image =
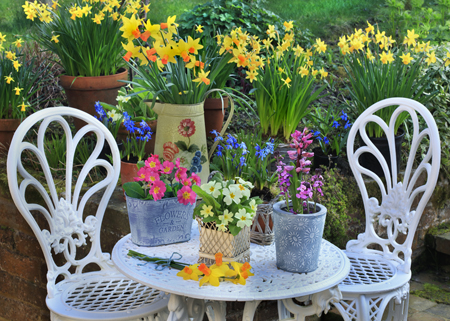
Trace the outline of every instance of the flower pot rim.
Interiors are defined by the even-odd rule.
[[[319,203],[315,203],[317,208],[318,207],[319,207],[319,211],[314,213],[294,214],[290,212],[285,211],[285,210],[281,208],[285,206],[285,200],[283,200],[278,202],[273,205],[273,213],[279,215],[293,217],[293,216],[298,217],[303,217],[314,218],[326,214],[327,210],[325,206]],[[314,204],[314,202],[308,201],[309,204]]]
[[[394,137],[396,140],[401,139],[403,138],[406,132],[403,128],[399,127],[397,131],[398,134],[396,135],[394,135]],[[383,141],[387,139],[385,135],[381,137],[377,137],[371,136],[368,135],[368,138],[372,141]]]
[[[80,78],[85,79],[103,77],[110,77],[118,75],[121,75],[125,73],[128,74],[128,69],[121,67],[114,74],[97,76],[78,76],[68,75],[64,73],[63,73],[58,77],[63,78]]]
[[[170,200],[177,199],[177,196],[165,198],[163,198],[157,201],[150,199],[145,199],[135,198],[127,195],[125,191],[124,192],[125,196],[128,198],[136,200],[145,201],[157,202],[162,201],[166,201]],[[190,205],[196,205],[194,204],[187,204]],[[183,205],[185,204],[179,203]]]
[[[177,104],[161,102],[160,100],[156,100],[155,103],[156,104],[158,104],[168,106],[175,106],[179,108],[180,108],[179,106],[187,107],[190,106],[197,106],[202,105],[203,107],[204,101],[198,102],[199,103],[187,104]],[[153,103],[153,99],[144,99],[143,102],[150,106],[152,106],[147,103]]]

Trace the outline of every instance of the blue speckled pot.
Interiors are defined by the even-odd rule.
[[[273,205],[273,214],[276,252],[277,267],[285,271],[301,273],[311,272],[317,269],[320,250],[327,210],[323,205],[316,203],[317,209],[317,213],[311,214],[299,214],[295,215],[289,212],[285,211],[285,201],[280,201]]]
[[[130,225],[132,242],[141,246],[156,246],[169,244],[189,241],[191,236],[191,230],[193,219],[193,212],[195,205],[183,205],[178,202],[177,197],[162,199],[157,201],[151,200],[143,200],[130,197],[126,195],[126,200]]]

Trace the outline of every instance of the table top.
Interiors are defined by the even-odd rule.
[[[180,271],[173,269],[166,268],[162,271],[155,270],[155,264],[130,257],[126,254],[131,250],[150,256],[154,256],[162,258],[169,258],[174,251],[182,254],[183,258],[177,261],[192,264],[198,263],[199,235],[197,222],[194,220],[191,236],[191,240],[187,242],[155,247],[147,247],[135,245],[131,240],[131,234],[124,237],[115,245],[112,254],[112,259],[117,269],[130,278],[147,286],[171,293],[198,299],[206,299],[222,301],[237,301],[274,300],[297,297],[316,293],[330,288],[338,284],[348,275],[350,268],[350,263],[346,255],[338,248],[326,240],[322,240],[318,269],[309,273],[294,273],[281,270],[276,267],[275,245],[263,246],[251,243],[251,253],[250,264],[255,275],[248,278],[245,286],[234,284],[228,281],[221,282],[220,287],[215,287],[208,284],[199,287],[199,281],[185,280],[175,275]]]

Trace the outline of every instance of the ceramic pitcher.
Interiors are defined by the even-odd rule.
[[[180,158],[180,166],[184,167],[200,176],[202,183],[206,183],[209,175],[209,162],[207,148],[204,115],[203,102],[197,104],[187,105],[179,105],[155,102],[153,109],[158,115],[158,127],[156,133],[154,154],[158,155],[168,161],[175,162],[177,158]],[[152,101],[146,101],[148,106],[152,107]]]

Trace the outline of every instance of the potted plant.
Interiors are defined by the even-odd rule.
[[[272,213],[272,209],[273,201],[278,193],[276,186],[276,174],[270,170],[271,164],[276,160],[272,156],[277,145],[272,138],[264,140],[260,133],[257,137],[253,132],[245,133],[242,131],[235,136],[229,134],[223,137],[214,130],[215,140],[220,142],[211,164],[211,168],[218,171],[223,174],[225,180],[239,176],[253,184],[251,191],[250,197],[259,197],[264,202],[257,206],[255,218],[251,228],[251,242],[263,245],[270,245],[274,240]]]
[[[14,134],[22,119],[30,113],[34,111],[41,99],[35,95],[42,84],[48,79],[49,71],[48,65],[37,65],[34,57],[28,58],[26,54],[22,51],[22,41],[19,37],[8,50],[2,50],[0,54],[0,143],[5,146],[9,145]],[[0,48],[3,48],[3,43],[6,37],[0,33]]]
[[[192,188],[201,181],[195,173],[189,174],[186,168],[180,166],[180,161],[176,160],[175,165],[168,161],[161,162],[158,155],[151,155],[147,160],[138,162],[137,166],[139,170],[133,182],[124,183],[123,187],[125,192],[132,240],[135,244],[145,246],[154,246],[189,241],[193,218],[193,213],[196,200],[196,194]]]
[[[277,267],[287,271],[302,273],[314,271],[318,266],[318,262],[326,216],[326,208],[315,201],[317,196],[322,194],[321,186],[323,185],[319,169],[315,175],[309,176],[311,161],[307,159],[312,157],[313,153],[307,151],[308,146],[312,143],[312,134],[306,128],[301,132],[296,130],[292,135],[292,149],[288,153],[291,162],[287,165],[280,160],[277,171],[281,194],[285,199],[273,205],[273,210]]]
[[[31,35],[40,45],[57,55],[64,70],[64,74],[60,76],[61,85],[67,94],[69,105],[95,115],[94,105],[96,101],[102,101],[114,105],[119,88],[126,84],[120,81],[128,79],[128,73],[122,58],[122,50],[120,32],[123,17],[130,16],[139,2],[130,0],[120,1],[107,0],[103,1],[73,0],[73,3],[60,4],[56,2],[51,6],[47,4],[27,1],[23,7],[27,18],[36,22],[36,32]],[[75,122],[76,128],[82,126],[83,122]]]
[[[193,186],[192,188],[203,200],[194,208],[194,214],[199,222],[200,238],[199,263],[212,263],[214,259],[214,255],[218,252],[222,253],[226,261],[248,262],[250,259],[250,227],[256,211],[256,206],[262,202],[258,197],[250,198],[250,192],[253,185],[239,177],[228,180],[224,180],[218,172],[208,183],[198,186]]]
[[[209,174],[209,161],[207,155],[203,102],[210,85],[233,56],[227,51],[221,51],[222,56],[216,58],[217,63],[211,64],[202,53],[203,46],[198,38],[187,37],[185,40],[177,35],[175,17],[169,17],[167,22],[155,25],[134,16],[130,19],[124,19],[124,24],[122,37],[129,41],[123,46],[127,52],[125,58],[137,75],[134,79],[141,80],[141,86],[153,94],[154,99],[148,103],[158,115],[158,128],[165,128],[156,132],[155,153],[162,155],[167,160],[173,160],[179,157],[183,166],[191,166],[190,170],[198,172],[202,182],[206,182]]]
[[[396,44],[392,37],[388,37],[379,30],[375,33],[375,27],[369,24],[364,32],[360,29],[350,36],[340,38],[339,46],[344,57],[344,65],[349,81],[348,89],[352,98],[350,105],[355,119],[373,104],[386,98],[397,97],[411,98],[425,105],[435,97],[438,92],[424,93],[430,80],[431,72],[424,72],[424,66],[437,62],[435,55],[428,43],[418,41],[419,36],[412,31],[408,30],[408,34],[404,39],[403,43]],[[383,129],[374,122],[369,122],[366,127],[367,133],[371,140],[384,156],[390,167],[390,156],[386,138]],[[400,127],[409,114],[404,112],[397,118],[395,126],[396,144],[397,171],[400,167],[401,148],[404,132]],[[361,163],[379,176],[384,177],[384,173],[377,159],[372,154],[364,153],[361,157]],[[392,106],[376,113],[382,120],[388,124],[394,111],[397,106]]]
[[[326,85],[316,88],[316,77],[325,78],[328,74],[321,65],[318,55],[313,54],[326,52],[327,45],[318,38],[313,48],[305,49],[295,42],[292,22],[285,22],[285,37],[281,40],[278,33],[271,25],[267,31],[270,38],[263,40],[264,53],[260,54],[265,56],[267,63],[249,72],[250,81],[254,80],[255,100],[263,134],[275,137],[280,133],[286,142],[290,136],[296,129],[301,120],[309,113],[309,105],[319,98]]]
[[[333,104],[327,107],[326,109],[319,106],[309,115],[309,119],[313,125],[313,133],[320,146],[313,149],[314,155],[314,168],[318,168],[322,165],[328,167],[336,167],[338,160],[345,148],[351,124],[347,114],[343,109],[340,112],[336,110],[336,106]]]

